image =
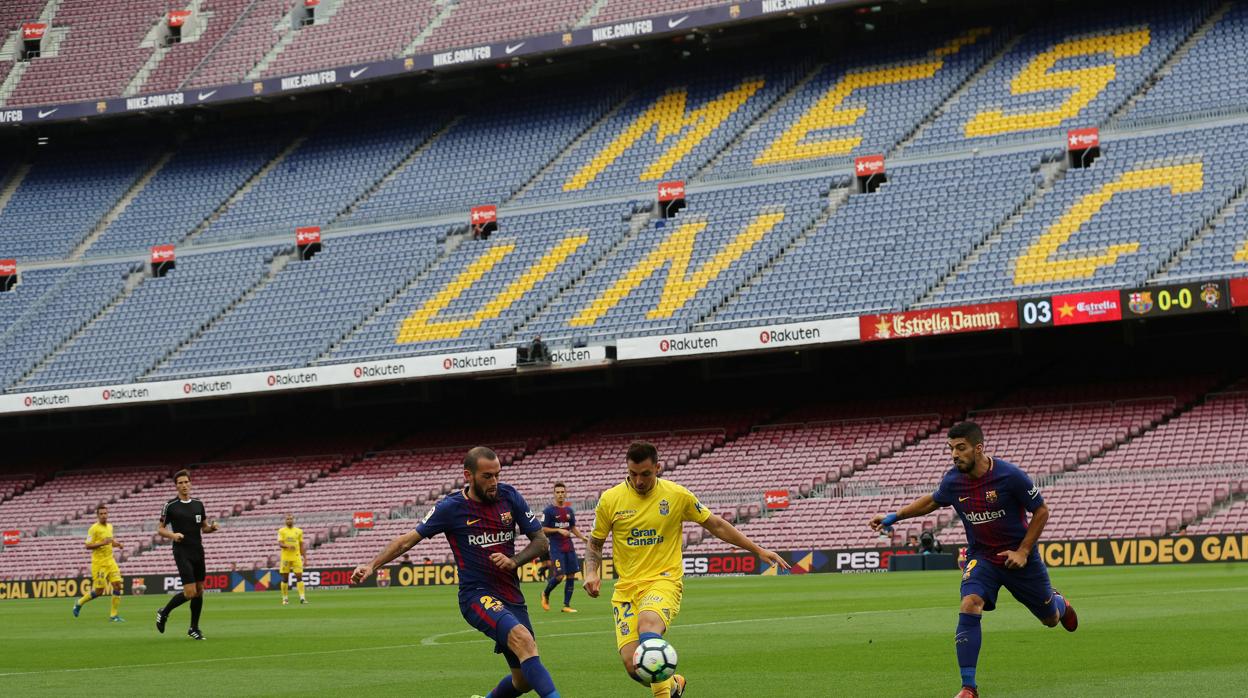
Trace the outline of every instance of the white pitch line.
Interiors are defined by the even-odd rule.
[[[274,654],[196,659],[168,662],[103,666],[0,673],[0,678],[9,677],[73,673],[122,669],[147,668],[227,662],[244,660],[275,659],[416,648],[446,646],[476,642],[489,642],[488,638],[443,643],[437,642],[438,638],[476,632],[473,628],[454,632],[438,634],[424,638],[420,643],[415,643]],[[949,609],[951,604],[935,606],[894,609],[881,609],[811,615],[742,619],[677,625],[678,629],[761,622],[770,622],[902,613]],[[1087,595],[1080,598],[1107,598],[1185,595],[1200,593],[1224,593],[1248,591],[1248,587],[1231,587],[1184,590],[1168,590],[1145,593],[1119,593]],[[613,631],[606,629],[602,630],[567,633],[542,634],[538,638],[555,637],[568,637],[607,634]],[[571,623],[595,620],[587,617],[554,622],[559,623]]]

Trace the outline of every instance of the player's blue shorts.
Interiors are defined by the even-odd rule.
[[[482,593],[478,595],[462,596],[460,600],[461,614],[470,625],[495,641],[495,653],[503,654],[511,668],[520,668],[520,660],[507,646],[508,635],[515,626],[522,625],[527,628],[531,635],[535,634],[525,605],[505,603],[496,597]]]
[[[578,558],[575,550],[564,552],[558,551],[551,549],[550,554],[551,559],[555,564],[554,575],[573,575],[580,571]]]
[[[984,600],[984,611],[995,610],[999,589],[1003,586],[1038,618],[1042,620],[1052,616],[1056,611],[1052,601],[1054,590],[1051,585],[1047,569],[1037,553],[1033,553],[1022,569],[1013,570],[988,562],[979,554],[968,559],[961,582],[961,596],[978,595]]]

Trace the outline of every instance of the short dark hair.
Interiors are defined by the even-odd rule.
[[[980,426],[974,422],[966,421],[954,425],[949,431],[947,435],[949,439],[965,438],[972,446],[981,445],[984,441],[984,435]]]
[[[497,455],[492,449],[482,446],[478,446],[469,450],[465,456],[464,461],[464,468],[475,474],[479,465],[479,460],[497,460]]]
[[[641,463],[648,460],[658,465],[658,457],[657,448],[652,444],[648,442],[638,440],[631,443],[628,448],[627,457],[628,461],[635,463]]]
[[[555,488],[566,488],[565,484],[561,482],[557,482],[552,486]]]
[[[190,479],[190,471],[187,469],[181,469],[174,474],[174,480],[176,485],[177,480],[184,476]]]
[[[98,512],[102,509],[107,509],[108,505],[105,503],[99,503],[95,509],[95,511],[98,515]]]

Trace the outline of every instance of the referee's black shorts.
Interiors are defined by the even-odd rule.
[[[177,545],[173,545],[173,553],[176,566],[183,585],[194,583],[201,583],[205,580],[206,572],[204,557],[204,552],[202,548],[187,548]]]

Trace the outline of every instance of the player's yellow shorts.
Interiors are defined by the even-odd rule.
[[[292,560],[282,559],[280,563],[279,573],[284,575],[289,574],[292,572],[301,575],[303,572],[303,561],[301,557]]]
[[[91,573],[92,581],[92,587],[95,589],[103,589],[111,585],[122,583],[122,576],[115,560],[109,560],[101,563],[92,563]]]
[[[651,611],[661,616],[669,629],[679,613],[683,589],[683,581],[657,580],[622,587],[617,584],[612,599],[617,649],[623,648],[627,643],[639,641],[638,616],[643,611]]]

